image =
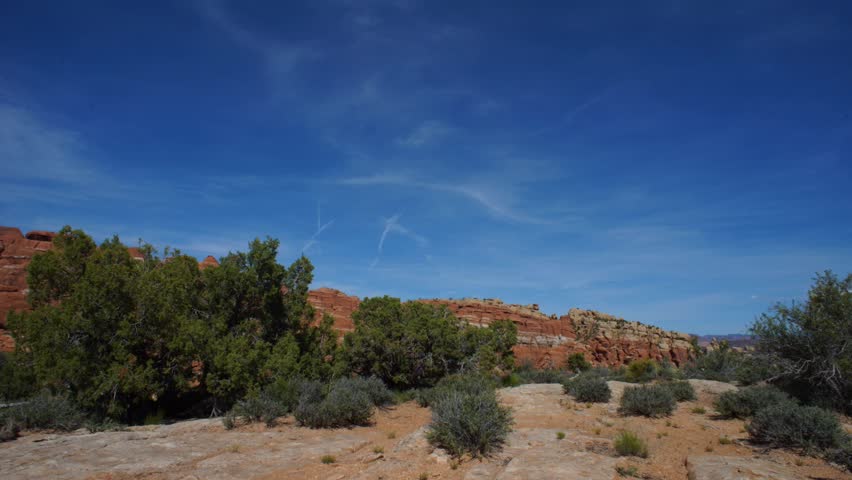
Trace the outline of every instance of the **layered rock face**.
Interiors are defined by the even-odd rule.
[[[515,348],[516,357],[521,361],[530,361],[540,368],[561,366],[569,355],[581,352],[588,360],[597,365],[616,366],[623,365],[634,359],[650,358],[660,361],[665,360],[680,365],[688,360],[691,350],[690,335],[669,331],[635,322],[631,322],[606,314],[590,310],[572,309],[567,314],[560,317],[540,312],[537,305],[524,306],[507,304],[495,299],[463,299],[459,300],[427,299],[419,301],[431,304],[446,305],[455,315],[471,324],[484,327],[496,320],[510,319],[518,328],[518,344]],[[359,302],[357,297],[347,295],[337,290],[323,288],[310,292],[309,301],[316,309],[318,319],[324,312],[334,316],[336,330],[351,331],[354,327],[350,314],[357,309]]]
[[[591,310],[573,309],[561,317],[540,312],[537,305],[526,306],[506,304],[496,299],[472,299],[450,300],[432,299],[424,302],[445,305],[457,316],[475,325],[486,326],[496,320],[507,319],[514,322],[518,330],[518,344],[515,349],[516,357],[521,361],[529,361],[541,368],[561,366],[567,357],[574,353],[582,353],[586,359],[597,365],[614,366],[624,365],[635,359],[651,358],[660,361],[665,360],[680,365],[688,360],[691,351],[690,336],[623,319]]]
[[[32,231],[25,235],[17,228],[0,226],[0,351],[9,351],[13,349],[14,344],[6,329],[6,320],[9,310],[23,310],[29,307],[26,298],[27,291],[26,268],[34,254],[49,250],[52,246],[52,240],[55,234],[51,232]]]
[[[334,318],[334,328],[342,334],[355,330],[352,318],[352,313],[358,308],[360,301],[358,297],[354,296],[350,296],[338,290],[324,287],[315,290],[311,290],[308,295],[308,302],[313,306],[316,311],[316,322],[320,321],[325,313]]]

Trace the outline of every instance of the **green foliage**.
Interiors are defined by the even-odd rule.
[[[637,387],[629,387],[625,389],[620,401],[619,413],[626,415],[638,415],[650,417],[658,417],[671,415],[677,405],[674,397],[670,390],[665,387],[658,385],[644,385]]]
[[[7,418],[4,422],[0,423],[0,443],[13,440],[17,437],[20,430],[20,426],[11,418]]]
[[[32,311],[10,315],[9,326],[19,349],[15,360],[34,388],[45,388],[68,395],[76,404],[97,415],[139,422],[151,415],[169,415],[181,410],[186,404],[213,397],[215,411],[256,393],[271,382],[298,374],[313,378],[328,378],[337,342],[328,322],[310,328],[313,313],[306,300],[313,268],[304,256],[287,268],[276,263],[278,240],[252,241],[247,253],[235,252],[221,259],[221,266],[200,271],[195,259],[167,249],[162,259],[150,245],[142,245],[143,261],[134,260],[116,236],[97,247],[85,233],[65,227],[54,240],[54,249],[34,257],[28,269]],[[3,396],[15,395],[21,380],[4,375],[0,385]]]
[[[390,405],[394,403],[394,394],[385,385],[381,380],[376,377],[369,377],[365,378],[359,377],[349,378],[341,379],[337,381],[340,388],[355,390],[364,392],[369,398],[373,405],[380,407]]]
[[[817,407],[797,405],[789,402],[782,402],[759,409],[747,427],[751,440],[757,443],[768,444],[775,447],[796,448],[809,452],[820,451],[840,447],[846,443],[846,436],[836,416],[831,412]]]
[[[839,447],[830,449],[825,452],[825,456],[826,460],[839,465],[852,473],[852,439],[847,438],[845,443]]]
[[[717,347],[711,350],[698,349],[694,359],[684,367],[684,372],[688,378],[693,378],[729,382],[737,381],[744,385],[751,385],[770,378],[777,374],[778,370],[771,358],[751,352],[739,352],[733,349],[726,341],[722,341]]]
[[[489,455],[503,445],[513,422],[509,409],[500,405],[493,389],[483,390],[469,387],[465,389],[444,391],[432,404],[432,419],[426,436],[433,445],[440,446],[456,457],[466,454],[476,457]]]
[[[660,365],[652,359],[639,359],[629,363],[623,375],[625,381],[633,383],[645,383],[657,379],[660,371]]]
[[[792,399],[786,394],[776,388],[768,386],[755,386],[738,390],[725,392],[720,395],[714,402],[714,407],[719,414],[724,417],[745,419],[754,416],[759,409],[778,404],[794,403]]]
[[[697,399],[695,391],[691,384],[687,381],[670,381],[659,384],[670,391],[677,402],[690,401]]]
[[[494,390],[497,384],[492,377],[478,373],[468,373],[450,375],[441,379],[433,388],[421,389],[417,392],[416,399],[419,405],[423,407],[431,406],[439,399],[451,392],[461,392],[466,394],[473,395]]]
[[[352,315],[356,330],[345,337],[341,357],[348,370],[358,375],[375,376],[394,388],[408,388],[434,385],[440,378],[463,369],[470,370],[490,371],[495,368],[505,368],[514,362],[511,349],[516,341],[516,327],[509,321],[494,321],[487,329],[469,326],[455,318],[446,307],[416,302],[402,302],[398,299],[389,297],[366,298]]]
[[[334,456],[330,455],[323,455],[321,458],[321,462],[324,464],[332,464],[336,462],[336,460]]]
[[[565,361],[565,365],[567,369],[573,372],[578,373],[588,370],[592,368],[592,364],[587,360],[583,354],[578,352],[570,355]]]
[[[563,384],[563,388],[564,392],[570,394],[579,402],[598,402],[605,403],[609,401],[611,397],[611,391],[606,381],[598,376],[581,374],[577,377],[568,381]]]
[[[264,392],[259,395],[249,397],[236,403],[232,409],[229,416],[233,418],[243,418],[249,423],[258,422],[262,422],[269,426],[273,426],[276,418],[287,414],[289,410],[288,406],[280,402],[268,393]]]
[[[758,350],[777,359],[782,370],[780,375],[786,388],[796,396],[809,403],[826,404],[852,413],[852,348],[848,348],[852,341],[852,273],[842,280],[829,270],[815,278],[815,282],[809,291],[807,300],[804,304],[776,305],[771,312],[763,315],[756,321],[751,330],[758,340]]]
[[[620,477],[639,477],[638,468],[632,465],[630,466],[617,466],[616,471]]]
[[[639,436],[632,432],[628,431],[623,431],[617,435],[614,441],[614,446],[616,451],[619,456],[634,456],[644,458],[648,458],[648,449],[646,443]]]
[[[0,401],[13,401],[25,398],[35,393],[35,376],[29,361],[30,356],[25,352],[20,351],[16,352],[0,352]]]
[[[530,362],[524,362],[517,367],[514,372],[518,380],[516,385],[525,384],[562,383],[570,379],[570,375],[564,371],[553,369],[536,369]]]
[[[393,401],[393,395],[378,378],[371,377],[367,379],[359,378],[341,378],[331,383],[326,394],[324,386],[318,382],[305,382],[301,384],[299,401],[295,408],[294,415],[297,421],[302,425],[314,428],[334,428],[369,424],[375,406],[387,405]]]
[[[44,429],[68,431],[77,429],[83,426],[86,421],[86,415],[80,410],[68,399],[64,397],[45,394],[40,394],[23,403],[9,407],[0,410],[0,425],[14,425],[21,430]]]

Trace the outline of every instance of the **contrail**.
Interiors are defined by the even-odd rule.
[[[317,209],[317,229],[315,232],[305,244],[302,249],[302,253],[306,252],[310,247],[318,243],[318,239],[319,235],[333,224],[335,220],[333,219],[322,225],[321,218],[321,208],[318,202]]]

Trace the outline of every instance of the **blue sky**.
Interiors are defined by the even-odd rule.
[[[288,263],[304,251],[316,266],[315,286],[330,286],[361,296],[388,294],[405,298],[478,296],[539,305],[545,312],[562,314],[572,307],[592,308],[668,328],[697,333],[739,333],[773,302],[802,298],[815,272],[830,268],[844,275],[852,270],[852,59],[852,4],[842,1],[552,2],[422,2],[411,1],[211,2],[10,2],[2,8],[0,34],[0,223],[30,229],[84,228],[99,240],[116,233],[132,245],[140,237],[159,246],[170,245],[200,258],[242,248],[255,236],[271,235],[282,240],[281,260]]]

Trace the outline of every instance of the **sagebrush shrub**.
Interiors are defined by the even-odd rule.
[[[629,387],[625,389],[620,401],[619,413],[626,415],[640,415],[650,417],[668,416],[673,412],[676,406],[676,401],[670,390],[659,385],[644,385],[637,387]]]
[[[7,418],[3,424],[0,424],[0,442],[3,442],[13,440],[17,438],[20,428],[18,424],[11,418]]]
[[[503,445],[513,423],[510,410],[500,405],[493,390],[473,392],[455,390],[445,392],[432,403],[432,418],[427,437],[432,444],[443,448],[455,456],[466,454],[476,457],[488,455]]]
[[[566,359],[565,364],[566,368],[574,372],[579,373],[588,370],[592,368],[592,364],[588,361],[582,353],[577,352],[577,353],[572,354]]]
[[[693,386],[687,381],[671,381],[669,382],[665,382],[660,385],[669,390],[672,394],[677,402],[690,401],[697,399]]]
[[[527,369],[522,370],[518,370],[514,373],[518,378],[520,384],[534,384],[557,383],[562,383],[568,380],[571,377],[566,372],[554,369]]]
[[[475,373],[449,375],[443,378],[433,388],[421,389],[416,392],[416,399],[419,405],[423,407],[429,406],[443,396],[452,391],[457,391],[471,394],[483,392],[492,391],[496,388],[496,383],[493,377],[487,375]]]
[[[746,427],[752,441],[778,447],[798,448],[808,451],[817,451],[840,447],[845,443],[845,434],[835,414],[822,408],[809,406],[802,406],[789,402],[782,402],[759,409]]]
[[[348,378],[338,380],[339,383],[338,388],[346,388],[358,390],[364,392],[370,399],[374,405],[380,407],[389,405],[394,403],[394,394],[386,386],[382,380],[374,376],[363,378],[364,377]]]
[[[86,415],[66,397],[41,394],[30,399],[24,403],[0,410],[0,423],[5,424],[11,420],[22,430],[35,429],[47,429],[69,431],[82,427],[86,421]]]
[[[563,390],[574,397],[579,402],[599,402],[604,403],[609,401],[611,397],[611,391],[606,381],[602,378],[591,375],[581,375],[563,384]]]
[[[751,417],[759,410],[763,408],[781,403],[794,403],[794,401],[785,393],[773,387],[767,386],[759,386],[757,387],[750,387],[738,390],[725,392],[720,395],[714,402],[714,407],[719,414],[724,417],[745,419]]]
[[[628,431],[623,431],[614,439],[614,447],[618,455],[623,456],[635,456],[645,458],[648,456],[648,449],[646,444],[639,436],[632,432]]]
[[[369,424],[374,408],[374,404],[370,396],[363,390],[350,388],[352,384],[345,379],[340,379],[331,384],[328,394],[323,396],[323,386],[317,382],[306,382],[303,387],[299,402],[294,412],[295,419],[302,425],[314,428],[335,428]]]
[[[656,379],[658,375],[660,368],[659,364],[655,361],[650,359],[641,359],[630,362],[624,373],[624,377],[625,381],[633,383],[644,383]]]
[[[845,444],[837,448],[831,449],[826,452],[825,458],[829,461],[837,464],[852,472],[852,439],[847,438]]]
[[[241,417],[250,423],[255,422],[263,422],[268,426],[272,426],[275,419],[288,413],[288,407],[271,396],[265,393],[261,393],[260,395],[242,400],[236,403],[232,410],[233,417]]]

